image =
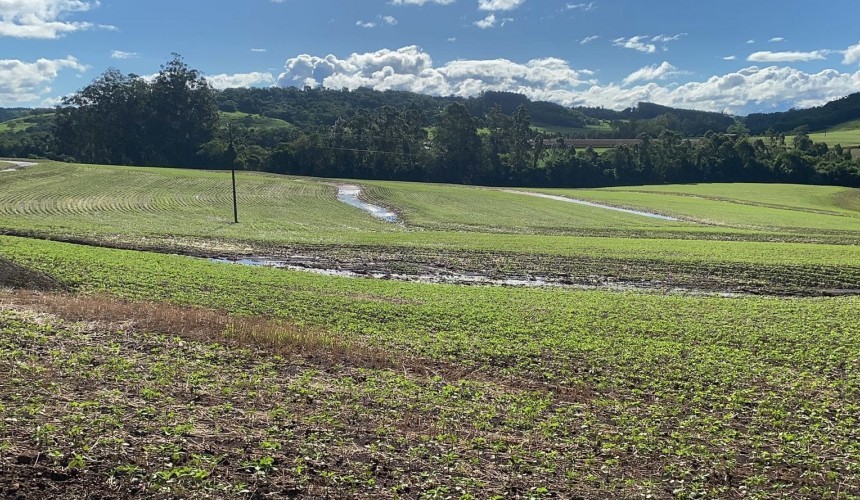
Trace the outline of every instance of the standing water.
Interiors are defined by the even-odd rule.
[[[354,185],[339,185],[337,197],[339,201],[368,212],[375,217],[385,220],[387,222],[398,222],[397,214],[383,207],[362,201],[359,197],[361,193],[361,187]]]
[[[592,202],[568,197],[540,193],[512,190],[502,190],[505,192],[515,194],[525,195],[565,202],[578,204],[591,207],[605,209],[662,220],[671,221],[679,221],[679,219],[672,217],[654,213],[628,209],[607,205]]]

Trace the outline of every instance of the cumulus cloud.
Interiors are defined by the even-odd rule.
[[[376,27],[377,25],[375,22],[371,21],[365,21],[360,20],[356,21],[355,25],[362,28],[371,29]]]
[[[842,63],[848,65],[853,64],[860,62],[860,42],[858,44],[851,46],[843,52],[844,57]]]
[[[480,10],[491,11],[506,11],[515,9],[522,5],[526,0],[478,0],[478,7]]]
[[[98,0],[1,0],[0,5],[0,36],[6,36],[22,38],[54,39],[75,31],[90,29],[94,27],[93,23],[85,22],[75,22],[66,20],[71,13],[87,11],[99,5]]]
[[[263,72],[252,72],[250,73],[226,74],[211,75],[204,78],[216,89],[221,90],[228,88],[233,88],[259,86],[270,86],[274,84],[276,80],[272,74]]]
[[[26,62],[12,59],[0,60],[0,106],[12,104],[33,102],[45,98],[45,94],[49,94],[51,90],[50,84],[56,79],[62,70],[67,69],[81,72],[85,72],[88,68],[71,55],[63,59],[39,59],[34,62]]]
[[[129,52],[117,50],[113,50],[110,57],[114,59],[129,59],[138,58],[140,54],[133,52]]]
[[[644,81],[664,80],[682,75],[687,74],[666,61],[661,64],[646,66],[632,73],[625,78],[623,83],[627,85],[637,82]]]
[[[585,105],[621,109],[646,101],[683,108],[743,114],[758,111],[818,105],[854,92],[860,85],[860,73],[842,73],[831,69],[816,73],[808,73],[791,67],[749,67],[723,75],[715,75],[706,80],[678,85],[647,81],[648,72],[644,71],[636,78],[616,83],[603,83],[596,80],[592,71],[573,68],[569,62],[555,58],[534,59],[524,63],[503,59],[481,60],[456,60],[437,66],[429,55],[417,46],[410,46],[395,50],[386,49],[368,53],[356,53],[344,58],[333,55],[322,57],[305,54],[287,60],[284,72],[277,78],[280,86],[322,86],[333,89],[366,87],[378,90],[404,90],[433,95],[475,96],[486,90],[518,92],[536,100],[545,100],[568,106]],[[680,70],[662,64],[650,70],[652,81]]]
[[[282,86],[320,85],[333,89],[366,87],[378,90],[405,90],[434,95],[447,95],[470,96],[485,90],[499,90],[519,92],[530,94],[538,90],[542,92],[571,91],[575,88],[595,83],[589,70],[575,70],[565,61],[553,58],[534,59],[524,63],[517,63],[504,59],[482,60],[456,60],[439,67],[434,66],[432,57],[417,46],[410,46],[395,50],[384,49],[376,52],[352,55],[343,59],[333,55],[321,57],[304,54],[288,60],[278,82]]]
[[[730,55],[722,58],[724,60],[729,61],[733,61],[737,59],[738,58],[734,55]]]
[[[597,35],[592,35],[594,36],[588,36],[579,41],[581,45],[586,45],[601,38],[601,37]]]
[[[779,43],[784,42],[787,40],[783,37],[774,37],[770,39],[769,38],[769,42],[774,43]]]
[[[485,18],[474,22],[475,26],[481,29],[486,29],[494,27],[496,25],[497,21],[495,14],[492,13],[488,15]]]
[[[625,48],[647,53],[652,53],[656,52],[656,46],[652,43],[647,43],[650,38],[646,35],[641,35],[639,36],[635,36],[628,38],[617,38],[612,41],[614,46]]]
[[[749,55],[747,60],[751,62],[765,62],[769,63],[778,62],[806,62],[816,60],[824,60],[829,53],[827,50],[818,50],[809,52],[793,51],[778,52],[764,51],[756,52]]]

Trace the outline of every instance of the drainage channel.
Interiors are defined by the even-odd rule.
[[[620,212],[657,219],[669,221],[679,221],[680,219],[655,213],[622,208],[608,205],[601,204],[579,199],[562,196],[524,191],[512,190],[503,190],[503,192],[514,194],[524,195],[577,204],[591,207]]]
[[[4,163],[13,165],[13,167],[0,170],[0,172],[12,172],[16,171],[21,168],[24,168],[38,165],[38,163],[32,162],[17,161],[7,160],[0,160],[0,163]]]
[[[338,185],[338,192],[337,196],[338,200],[349,205],[367,212],[373,216],[388,222],[394,223],[398,222],[397,214],[383,207],[360,200],[361,191],[361,187],[354,185]]]
[[[747,294],[725,291],[702,291],[680,287],[667,287],[656,284],[629,282],[614,282],[610,281],[590,284],[572,282],[560,277],[519,277],[495,278],[475,273],[430,273],[408,274],[373,271],[356,272],[351,270],[311,267],[312,258],[301,256],[295,256],[289,260],[266,257],[222,258],[208,258],[210,262],[217,263],[271,268],[347,278],[388,280],[427,284],[439,284],[512,287],[521,288],[548,288],[580,290],[638,291],[643,292],[688,294],[695,295],[712,295],[724,297],[739,297]]]

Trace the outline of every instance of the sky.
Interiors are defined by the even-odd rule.
[[[568,106],[593,106],[621,109],[646,101],[677,107],[741,114],[810,107],[860,91],[860,1],[834,0],[813,3],[788,0],[724,0],[720,2],[680,0],[277,0],[0,0],[0,107],[55,106],[63,96],[79,90],[110,67],[143,76],[152,75],[177,52],[188,65],[203,72],[215,88],[247,86],[324,86],[333,89],[367,87],[379,90],[406,90],[435,95],[474,96],[485,90],[510,91]]]

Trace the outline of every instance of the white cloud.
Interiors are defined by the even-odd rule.
[[[854,64],[860,61],[860,43],[849,47],[844,51],[842,52],[844,56],[843,60],[843,64],[849,65]]]
[[[267,52],[267,49],[263,48],[251,48],[250,51],[252,52],[259,53],[263,53]]]
[[[596,9],[595,2],[590,2],[588,3],[580,3],[576,4],[572,3],[568,3],[564,6],[566,10],[576,10],[591,11]]]
[[[625,48],[647,53],[652,53],[656,52],[656,45],[647,42],[649,38],[647,35],[641,35],[628,38],[617,38],[612,41],[614,46]]]
[[[90,29],[95,27],[92,23],[67,21],[67,17],[73,13],[86,11],[99,6],[98,0],[0,0],[0,36],[6,36],[22,38],[54,39],[75,31]],[[103,28],[115,28],[107,26]]]
[[[681,34],[671,35],[673,36],[661,34],[653,37],[651,40],[655,42],[666,43],[673,41],[676,41],[683,37],[687,35],[687,33],[679,33]]]
[[[783,37],[774,37],[770,39],[769,38],[769,42],[774,43],[779,43],[784,42],[787,40]]]
[[[497,21],[495,14],[492,13],[488,15],[485,18],[474,22],[474,25],[481,29],[486,29],[494,27],[496,25]]]
[[[588,36],[582,39],[580,42],[581,45],[585,45],[597,40],[601,38],[599,35],[594,35],[592,36]]]
[[[393,5],[415,5],[422,6],[428,3],[433,3],[441,5],[448,5],[453,3],[457,0],[394,0],[390,3]]]
[[[824,50],[817,50],[808,52],[792,51],[780,52],[762,51],[753,53],[748,56],[747,60],[751,62],[765,62],[769,63],[778,62],[806,62],[816,60],[824,60],[830,51]]]
[[[685,74],[687,74],[666,61],[661,64],[646,66],[632,73],[624,79],[623,83],[627,85],[637,82],[644,81],[664,80]]]
[[[728,61],[733,61],[737,59],[738,58],[734,55],[729,55],[731,56],[726,56],[722,58],[723,60]]]
[[[506,11],[515,9],[522,5],[526,0],[478,0],[479,8],[480,10],[491,11]]]
[[[114,59],[129,59],[138,58],[140,54],[133,52],[129,52],[117,50],[113,50],[110,57]]]
[[[331,55],[320,57],[304,54],[288,60],[278,82],[280,86],[322,85],[333,89],[366,87],[381,90],[405,90],[434,95],[453,95],[466,96],[475,95],[484,90],[501,90],[528,93],[537,88],[542,92],[569,91],[587,85],[596,84],[590,71],[573,69],[566,61],[553,58],[535,59],[523,64],[504,59],[484,60],[456,60],[436,68],[429,54],[414,45],[396,50],[384,49],[373,53],[353,54],[344,59]]]
[[[380,25],[380,23],[391,26],[398,24],[398,20],[394,17],[389,15],[384,16],[379,14],[377,17],[377,21],[367,21],[359,20],[355,22],[356,26],[364,28],[371,29],[376,27]]]
[[[750,39],[745,42],[747,44],[754,44],[757,42],[754,39]]]
[[[233,88],[259,86],[270,86],[274,84],[276,80],[272,74],[261,72],[250,72],[252,73],[226,74],[213,75],[205,77],[207,81],[211,84],[213,88],[221,90],[228,88]]]
[[[440,66],[434,65],[431,56],[415,45],[395,50],[386,49],[369,53],[356,53],[342,59],[333,55],[322,57],[305,54],[289,59],[277,83],[281,86],[321,85],[332,89],[368,87],[378,90],[404,90],[433,95],[475,96],[485,89],[523,93],[532,99],[549,101],[568,106],[585,105],[621,109],[646,101],[683,108],[743,114],[751,112],[818,105],[854,92],[860,85],[860,73],[843,73],[830,69],[815,74],[788,67],[750,67],[701,81],[682,84],[649,82],[637,85],[597,82],[592,71],[572,68],[568,61],[553,58],[535,59],[522,64],[504,59],[484,60],[455,60]],[[654,71],[660,73],[660,65]]]
[[[56,79],[62,70],[67,69],[85,73],[88,67],[78,62],[76,58],[69,56],[63,59],[40,59],[31,63],[18,60],[0,60],[0,106],[19,103],[29,103],[44,99],[46,94],[51,92],[50,84]]]
[[[456,42],[457,40],[457,38],[455,37],[449,37],[448,39],[447,37],[447,42],[452,43]]]

